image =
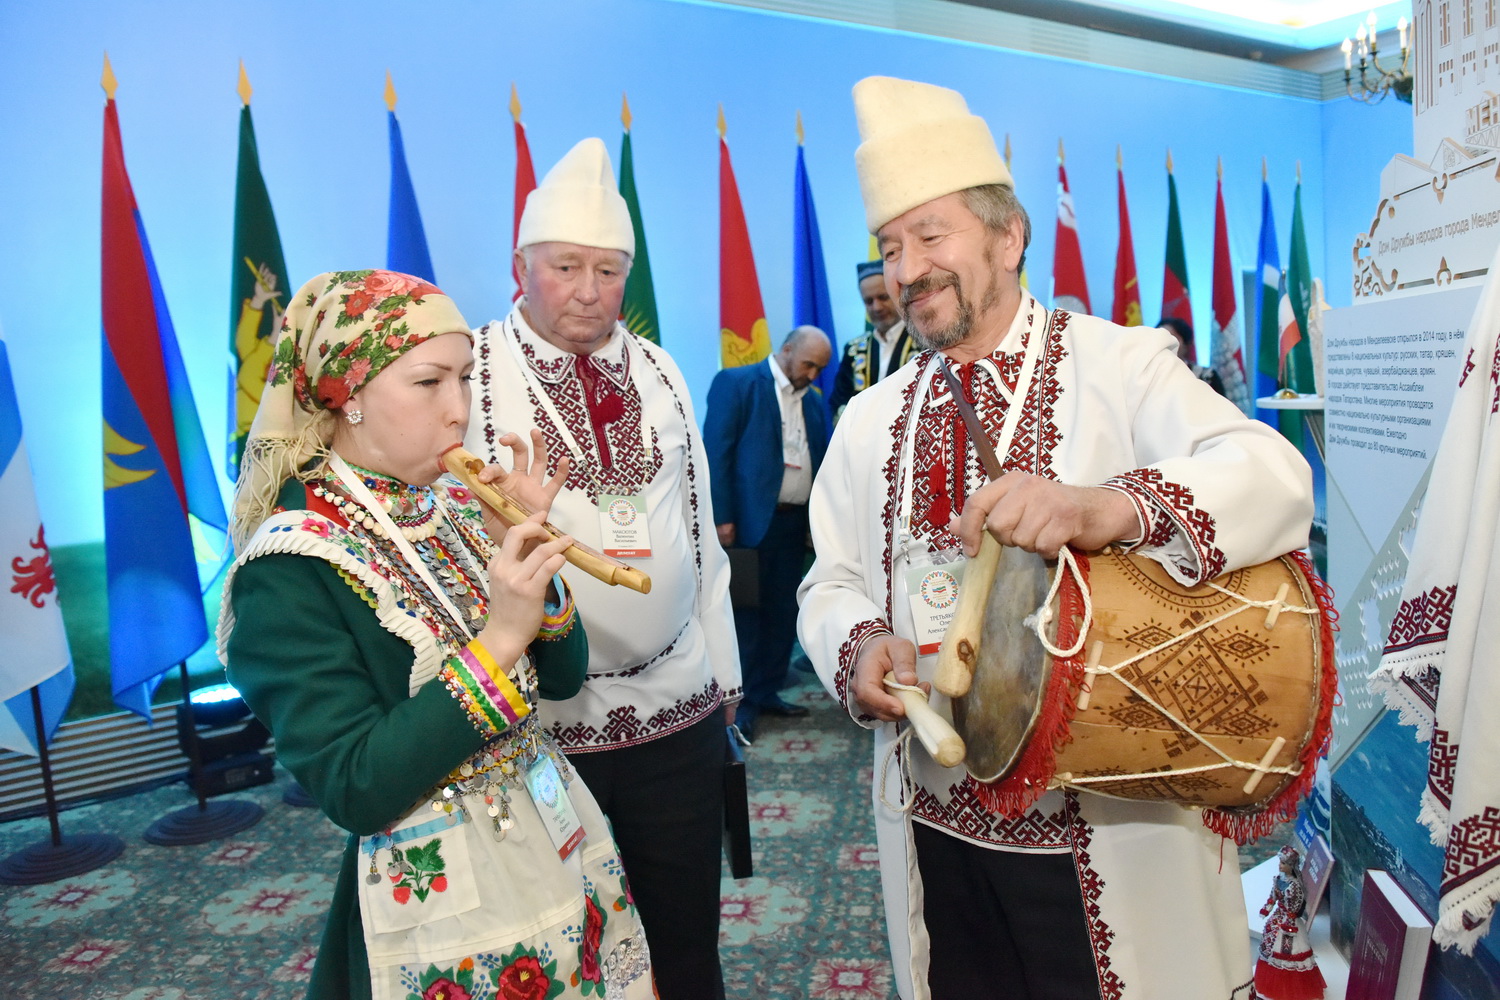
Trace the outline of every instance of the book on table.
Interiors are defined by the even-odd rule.
[[[1359,920],[1352,949],[1346,1000],[1419,1000],[1431,939],[1432,923],[1387,871],[1366,870],[1361,898]]]

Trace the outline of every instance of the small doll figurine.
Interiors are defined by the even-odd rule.
[[[1300,875],[1301,859],[1297,850],[1288,845],[1279,852],[1280,872],[1274,879],[1271,894],[1259,914],[1267,916],[1254,977],[1255,994],[1263,1000],[1321,1000],[1325,994],[1325,981],[1317,966],[1302,918],[1305,906],[1305,891]]]

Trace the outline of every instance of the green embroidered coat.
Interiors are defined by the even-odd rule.
[[[235,573],[230,600],[237,621],[227,646],[228,677],[275,735],[277,756],[336,825],[350,831],[308,997],[323,1000],[370,997],[370,981],[355,882],[360,876],[357,836],[378,832],[406,813],[455,768],[481,749],[482,737],[440,678],[429,681],[414,695],[407,694],[413,647],[381,626],[374,610],[333,565],[308,555],[268,554],[244,563]],[[542,698],[567,699],[581,688],[589,654],[581,621],[562,639],[532,644]],[[280,499],[289,508],[301,507],[300,484],[291,483]]]

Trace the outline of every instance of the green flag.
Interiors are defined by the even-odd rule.
[[[621,320],[630,331],[657,344],[661,343],[659,321],[641,212],[634,178],[628,104],[623,115],[626,126],[622,140],[619,175],[619,190],[629,209],[635,240],[635,252],[623,299]]]
[[[231,286],[230,340],[229,345],[232,406],[230,412],[228,476],[236,481],[245,441],[260,400],[273,350],[276,330],[287,305],[288,289],[285,263],[269,196],[261,173],[249,102],[249,87],[241,67],[241,95],[244,100],[240,119]]]
[[[1167,162],[1169,194],[1167,235],[1163,279],[1163,294],[1160,318],[1176,317],[1192,327],[1193,319],[1185,252],[1175,178],[1172,172],[1172,161],[1169,153]],[[1188,344],[1188,360],[1193,363],[1197,361],[1195,340]]]

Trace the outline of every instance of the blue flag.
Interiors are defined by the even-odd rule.
[[[803,146],[799,143],[797,150],[794,209],[793,326],[811,325],[823,330],[830,340],[832,354],[830,362],[822,371],[815,384],[821,391],[821,398],[829,417],[828,426],[832,427],[832,413],[829,403],[838,367],[838,346],[815,206],[805,163]]]
[[[1278,308],[1281,273],[1274,220],[1268,182],[1263,179],[1262,192],[1262,216],[1257,267],[1259,278],[1259,294],[1256,314],[1257,340],[1255,354],[1254,396],[1258,399],[1273,395],[1278,391],[1279,337]],[[1279,426],[1279,411],[1257,408],[1255,417],[1273,426]]]
[[[391,184],[388,235],[387,266],[390,270],[423,278],[432,283],[436,282],[412,181],[407,167],[401,131],[395,112],[388,111],[391,160]]]
[[[208,637],[194,542],[194,526],[208,526],[221,538],[204,542],[211,563],[227,525],[222,500],[124,161],[115,102],[106,104],[103,168],[101,300],[103,328],[104,499],[112,687],[116,703],[149,719],[151,699],[163,673],[201,647]]]
[[[10,578],[9,587],[0,587],[0,636],[6,651],[0,666],[0,748],[31,754],[38,754],[40,743],[51,739],[70,702],[74,687],[74,673],[55,586],[55,576],[38,511],[5,342],[0,341],[0,500],[8,514],[0,523],[0,561]],[[30,691],[38,688],[45,736],[39,739]]]

